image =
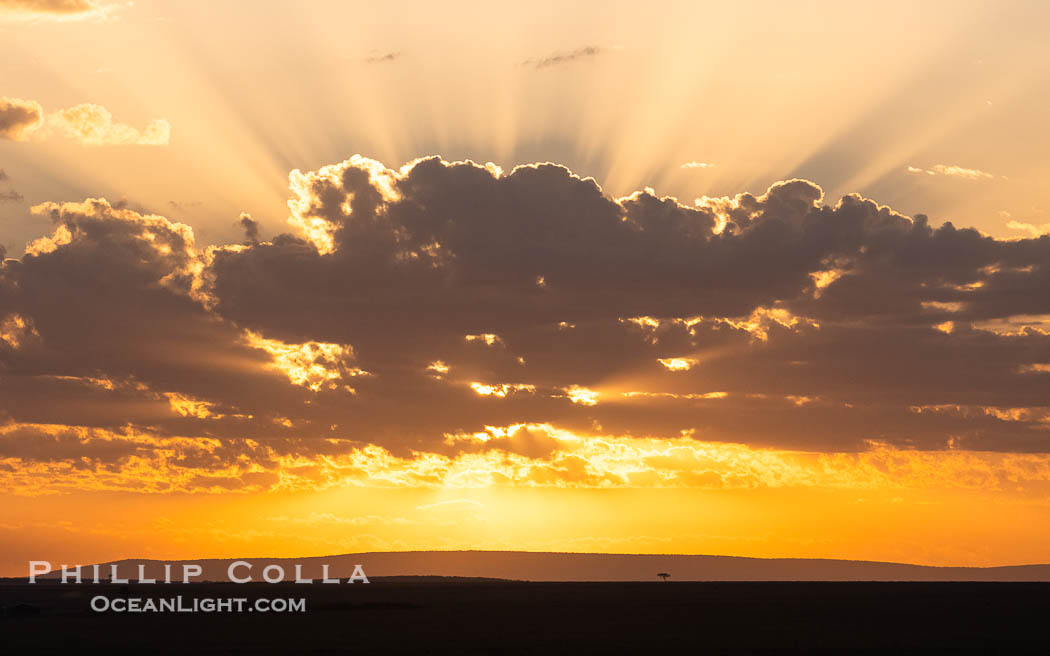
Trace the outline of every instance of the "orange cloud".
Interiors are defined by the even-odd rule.
[[[1041,236],[1050,234],[1050,223],[1040,225],[1012,220],[1007,223],[1007,227],[1014,230],[1020,230],[1026,232],[1033,238],[1037,238]]]
[[[267,339],[248,330],[245,335],[246,341],[252,347],[266,352],[273,358],[272,367],[286,375],[291,383],[304,387],[316,392],[322,389],[338,389],[338,382],[345,377],[367,376],[368,372],[353,366],[354,355],[352,346],[312,341],[300,344],[289,344],[279,340]]]
[[[94,19],[104,19],[118,7],[114,4],[105,4],[90,0],[0,0],[0,19],[4,18],[18,20],[49,20],[64,21]]]
[[[912,166],[907,167],[907,172],[914,174],[925,174],[931,176],[942,176],[953,177],[971,180],[986,179],[991,179],[996,177],[995,175],[978,169],[968,168],[952,165],[937,164],[928,169],[924,169]]]
[[[100,200],[37,205],[32,211],[53,221],[54,231],[0,266],[0,412],[16,425],[60,424],[175,438],[223,441],[223,453],[247,436],[260,442],[265,472],[308,484],[344,479],[330,464],[368,443],[402,459],[409,451],[453,460],[501,450],[445,440],[444,435],[525,421],[584,433],[736,443],[799,452],[850,453],[872,440],[902,448],[1037,452],[1045,449],[1045,376],[1046,296],[1040,292],[1048,254],[1045,240],[995,240],[970,230],[930,225],[854,195],[828,207],[818,186],[800,179],[774,184],[763,195],[742,194],[691,207],[645,190],[616,200],[562,166],[519,166],[508,174],[483,165],[426,158],[395,169],[360,157],[292,177],[294,233],[198,250],[190,227]],[[534,458],[565,452],[544,437],[524,448],[506,436],[505,451]],[[218,471],[208,482],[227,490],[243,480],[239,472]],[[594,460],[567,453],[565,471],[584,473]],[[914,412],[945,405],[1001,409],[996,412]],[[523,463],[540,480],[561,480],[548,464]],[[644,468],[632,475],[633,483],[668,478]],[[974,366],[988,373],[975,381]]]
[[[56,111],[45,118],[43,109],[37,101],[14,98],[0,98],[0,138],[18,141],[39,140],[57,136],[71,140],[86,146],[119,145],[168,145],[171,131],[170,123],[163,119],[153,119],[141,130],[113,120],[111,112],[99,104],[85,103]]]
[[[40,104],[35,101],[15,98],[0,97],[0,138],[18,141],[25,141],[31,133],[39,128],[43,122],[43,110]]]
[[[32,495],[73,490],[123,490],[156,493],[282,490],[318,490],[336,487],[478,488],[512,486],[571,488],[697,488],[710,489],[807,488],[868,490],[961,489],[1041,494],[1050,488],[1050,454],[1018,454],[952,450],[914,451],[874,442],[858,453],[822,453],[754,448],[742,444],[698,441],[689,437],[665,438],[580,434],[547,424],[517,424],[472,434],[451,434],[446,441],[463,449],[455,455],[419,451],[401,457],[379,446],[332,438],[313,448],[298,449],[246,439],[161,438],[133,430],[116,431],[47,425],[10,425],[0,428],[0,485],[13,493]]]
[[[140,130],[125,124],[113,121],[111,113],[101,105],[86,103],[55,112],[48,117],[48,126],[62,136],[88,146],[113,145],[168,145],[170,136],[170,125],[165,119],[156,119],[149,122],[144,129]]]

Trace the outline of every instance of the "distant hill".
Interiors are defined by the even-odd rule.
[[[204,571],[197,581],[227,581],[227,567],[236,560],[250,561],[253,580],[261,581],[263,569],[271,564],[282,567],[288,579],[294,578],[296,564],[302,565],[302,577],[320,579],[323,565],[328,563],[330,576],[347,579],[359,563],[370,578],[409,577],[453,577],[475,579],[505,579],[525,581],[657,581],[657,573],[668,573],[673,581],[1050,581],[1050,564],[1000,567],[936,567],[883,562],[818,559],[769,559],[725,556],[557,553],[497,551],[417,551],[413,552],[373,552],[302,558],[203,559],[194,561],[170,561],[174,579],[181,579],[181,563],[198,563]],[[165,561],[128,559],[101,564],[102,577],[106,579],[111,565],[116,564],[120,578],[138,579],[138,565],[144,565],[145,577],[163,579]],[[59,572],[53,572],[41,578],[56,578]],[[245,577],[249,572],[242,568],[238,573]]]

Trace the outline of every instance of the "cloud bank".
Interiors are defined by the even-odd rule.
[[[493,166],[425,157],[396,170],[357,156],[314,172],[292,172],[291,231],[264,241],[255,222],[244,215],[245,243],[200,249],[189,226],[96,201],[39,204],[33,211],[52,220],[55,230],[0,267],[0,413],[8,427],[0,438],[0,460],[13,470],[72,468],[94,477],[164,461],[191,479],[205,471],[228,487],[270,484],[289,467],[329,478],[358,476],[367,462],[469,462],[519,481],[559,480],[573,472],[599,486],[599,463],[623,473],[594,440],[628,440],[624,444],[747,444],[748,448],[836,455],[888,450],[1030,453],[1039,472],[1050,444],[1050,236],[1001,241],[948,223],[938,227],[852,194],[829,205],[818,186],[802,179],[775,183],[764,194],[700,199],[689,205],[646,191],[612,199],[593,181],[554,164],[523,165],[506,174]],[[626,483],[671,479],[643,449],[635,461],[651,464]]]

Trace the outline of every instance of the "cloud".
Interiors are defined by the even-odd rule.
[[[492,427],[499,434],[526,430],[549,435],[559,448],[545,455],[525,455],[498,449],[453,454],[419,453],[401,457],[379,447],[361,447],[345,441],[321,454],[284,445],[260,444],[248,439],[210,440],[153,437],[133,430],[113,431],[45,425],[0,426],[0,483],[10,494],[37,494],[79,490],[130,491],[149,494],[181,492],[204,493],[313,490],[339,487],[418,488],[436,490],[466,490],[497,485],[517,485],[548,488],[687,488],[715,490],[813,488],[867,492],[874,490],[978,490],[984,493],[1010,492],[1041,499],[1050,485],[1050,457],[1046,454],[1009,454],[952,450],[920,451],[871,442],[864,451],[849,453],[820,453],[755,448],[736,443],[703,442],[687,437],[658,438],[558,431],[547,425]],[[301,518],[273,517],[272,521],[361,525],[382,522],[375,517],[341,518],[324,512]],[[453,499],[417,506],[418,511],[476,511],[485,504],[468,499]],[[395,518],[382,521],[404,524],[407,520]]]
[[[983,362],[1006,362],[1035,346],[986,341],[983,332],[966,328],[990,316],[1045,313],[1045,242],[1002,242],[948,224],[935,230],[922,215],[913,219],[854,195],[828,207],[818,186],[799,180],[775,184],[764,195],[702,200],[692,207],[642,191],[618,200],[607,198],[593,182],[554,165],[520,167],[506,175],[469,163],[448,163],[431,157],[394,171],[360,158],[310,174],[294,174],[293,224],[302,231],[247,250],[218,251],[212,264],[215,311],[262,334],[278,334],[287,342],[321,341],[354,345],[357,366],[376,375],[353,385],[363,403],[397,370],[398,389],[418,407],[420,422],[404,430],[424,432],[430,398],[443,416],[480,417],[475,425],[528,416],[586,426],[591,421],[629,431],[660,429],[673,432],[705,426],[707,432],[800,444],[858,444],[869,437],[943,444],[948,430],[991,447],[1030,449],[1041,439],[1039,422],[1019,421],[991,431],[944,418],[917,418],[906,409],[918,398],[979,397],[982,405],[1040,404],[1037,393],[1011,368],[993,386],[968,380],[965,361],[949,358],[935,371],[915,371],[915,364],[944,349],[964,349]],[[846,369],[856,339],[871,343],[871,356]],[[593,405],[574,403],[564,389],[590,389]],[[461,396],[478,387],[495,390],[530,389],[523,393]],[[428,367],[437,360],[450,369],[439,386]],[[948,337],[934,327],[950,319],[958,329]],[[492,345],[463,338],[477,334],[493,334]],[[803,405],[783,401],[789,397],[827,399]],[[389,413],[375,423],[378,432],[395,420]],[[871,432],[871,420],[886,417],[877,435]],[[668,368],[663,362],[696,362],[689,367]],[[1032,345],[1046,338],[1033,332]]]
[[[529,65],[537,69],[553,67],[596,57],[603,52],[603,49],[595,46],[585,46],[569,52],[561,53],[555,53],[541,58],[529,59],[521,63],[524,65]]]
[[[160,119],[151,120],[142,131],[125,124],[114,122],[111,113],[101,105],[86,103],[55,112],[48,117],[48,127],[65,137],[87,146],[112,145],[167,145],[170,137],[170,125],[166,120]]]
[[[169,200],[168,205],[174,210],[178,212],[183,212],[193,208],[200,207],[203,203],[200,201],[187,201]]]
[[[1039,225],[1012,220],[1007,223],[1007,227],[1010,229],[1019,230],[1026,232],[1035,238],[1045,235],[1050,235],[1050,223]]]
[[[11,202],[21,202],[24,198],[18,191],[12,189],[5,191],[0,190],[0,203]],[[3,169],[0,169],[0,183],[8,181],[9,177]],[[0,253],[0,260],[3,260],[3,253]]]
[[[396,51],[388,52],[378,55],[372,55],[365,58],[364,62],[369,64],[395,61],[402,56],[400,52]]]
[[[12,98],[0,98],[0,138],[21,141],[32,139],[45,139],[55,135],[67,138],[87,146],[112,145],[167,145],[170,137],[170,125],[165,119],[153,119],[141,131],[128,125],[113,121],[110,111],[100,105],[87,103],[54,112],[45,118],[41,105],[35,101]]]
[[[238,223],[245,232],[245,243],[251,245],[257,244],[259,240],[259,223],[253,219],[249,213],[242,213],[239,218]]]
[[[9,202],[20,202],[24,199],[20,193],[13,189],[5,191],[0,190],[0,203]],[[0,183],[3,183],[9,180],[9,177],[3,169],[0,169]],[[0,254],[0,260],[2,260],[2,254]]]
[[[703,169],[714,168],[717,166],[711,163],[695,161],[692,161],[681,164],[680,168],[687,169]]]
[[[959,166],[938,164],[929,169],[923,169],[918,167],[910,166],[906,169],[908,173],[917,174],[923,174],[931,176],[939,175],[943,176],[956,177],[970,180],[987,179],[992,179],[997,176],[977,169],[964,168]]]
[[[98,3],[92,0],[0,0],[0,20],[5,18],[19,20],[54,20],[61,21],[95,19],[105,19],[118,5]]]
[[[38,102],[16,98],[0,97],[0,138],[18,141],[23,141],[27,139],[30,133],[38,129],[43,123],[43,110]]]
[[[244,332],[209,313],[194,296],[201,265],[189,226],[115,207],[101,199],[81,203],[41,204],[31,210],[55,222],[54,234],[31,243],[23,259],[6,261],[0,269],[0,322],[10,320],[17,338],[0,345],[2,414],[19,420],[110,427],[131,423],[152,426],[155,433],[174,434],[203,421],[210,425],[197,435],[243,430],[262,436],[285,430],[273,420],[304,402],[280,372],[269,369],[270,355],[246,343]],[[172,395],[199,403],[209,412],[183,413],[171,401]],[[267,412],[254,405],[259,402],[273,405]],[[65,400],[50,407],[46,397]]]
[[[659,482],[673,475],[643,468],[626,478],[610,452],[584,449],[576,438],[587,435],[746,444],[751,448],[827,453],[866,452],[875,442],[896,449],[1045,453],[1050,426],[1050,321],[1050,239],[999,240],[947,223],[939,227],[853,194],[828,205],[819,186],[804,180],[779,181],[763,193],[699,199],[690,206],[646,190],[612,199],[593,181],[554,164],[520,166],[511,171],[431,157],[395,169],[355,156],[318,170],[291,174],[290,231],[263,242],[253,219],[242,217],[245,242],[200,249],[189,226],[100,200],[37,205],[32,212],[51,219],[54,230],[0,266],[0,420],[13,427],[53,425],[81,437],[54,439],[41,468],[94,435],[108,435],[91,457],[124,471],[160,470],[187,489],[265,485],[286,468],[303,481],[331,484],[342,476],[381,480],[384,463],[423,485],[448,480],[519,481]],[[703,476],[699,465],[680,476]]]

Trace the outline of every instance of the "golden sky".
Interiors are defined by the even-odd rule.
[[[479,3],[244,3],[62,0],[0,0],[0,332],[0,574],[23,574],[26,559],[83,562],[129,557],[300,556],[366,550],[459,548],[834,557],[972,566],[1045,561],[1050,494],[1050,142],[1044,109],[1050,96],[1046,3],[646,3],[492,5]]]

